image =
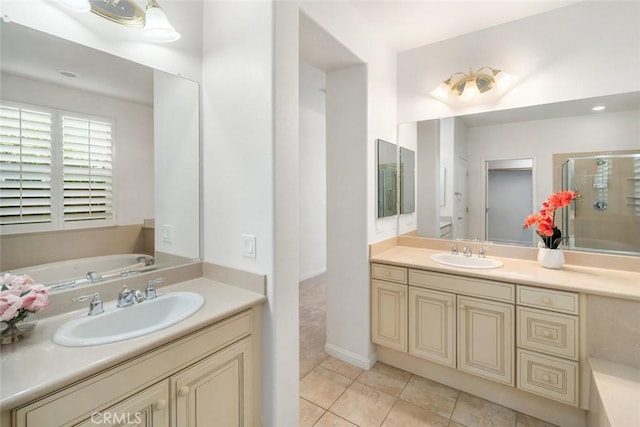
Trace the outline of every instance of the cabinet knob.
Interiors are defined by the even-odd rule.
[[[551,303],[551,299],[547,297],[544,297],[542,301],[545,305],[549,305]]]
[[[154,404],[154,410],[158,411],[162,411],[166,408],[167,404],[167,401],[163,399],[159,400]]]
[[[548,382],[549,382],[550,378],[550,376],[546,374],[543,374],[545,375],[541,375],[543,376],[541,377],[543,381]]]
[[[188,386],[182,386],[178,391],[178,395],[181,397],[186,397],[189,393],[190,390]]]
[[[464,304],[459,304],[459,309],[463,309],[462,310],[466,309],[466,305]]]
[[[546,337],[550,337],[550,335],[551,335],[549,331],[545,330],[542,333],[543,336]]]
[[[402,298],[405,294],[405,292],[404,291],[400,291],[399,294]]]
[[[390,276],[390,272],[388,271],[387,271],[383,274],[386,276]]]

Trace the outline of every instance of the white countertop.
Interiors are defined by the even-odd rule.
[[[392,248],[370,257],[371,262],[390,264],[436,271],[505,282],[553,288],[626,299],[640,300],[640,273],[618,270],[587,267],[566,264],[558,270],[544,268],[534,261],[502,257],[488,257],[500,259],[504,263],[503,267],[495,269],[473,269],[452,267],[440,264],[430,259],[430,255],[444,251],[404,246],[396,246]]]
[[[640,401],[640,370],[629,366],[613,363],[608,361],[590,357],[589,361],[592,371],[593,379],[610,425],[620,427],[636,427],[640,425],[640,408],[638,404]]]
[[[265,301],[266,296],[204,278],[199,278],[169,286],[158,288],[158,294],[174,291],[193,291],[205,296],[205,303],[201,309],[188,318],[163,330],[144,336],[115,343],[84,347],[66,347],[55,344],[51,339],[57,327],[71,319],[86,315],[86,308],[40,320],[32,336],[18,343],[2,346],[0,357],[0,406],[3,411],[16,407],[74,382],[186,335]]]

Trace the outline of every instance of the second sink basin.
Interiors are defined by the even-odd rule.
[[[52,338],[55,343],[65,346],[78,347],[111,343],[142,336],[158,331],[186,319],[200,309],[204,303],[204,298],[199,294],[191,292],[169,292],[158,297],[135,305],[123,308],[116,308],[115,304],[106,306],[103,314],[92,316],[86,316],[68,321],[57,329]]]
[[[489,269],[502,267],[503,265],[502,261],[491,258],[482,258],[475,256],[468,257],[463,255],[458,255],[447,253],[437,253],[430,256],[431,259],[436,262],[441,264],[461,268],[484,269]]]

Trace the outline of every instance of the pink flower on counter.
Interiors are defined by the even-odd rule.
[[[47,307],[49,303],[48,290],[44,285],[36,283],[30,276],[26,275],[17,276],[7,273],[0,277],[0,321],[8,323],[14,323],[24,320],[30,313],[34,313]]]

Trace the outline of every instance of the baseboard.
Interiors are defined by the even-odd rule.
[[[327,343],[325,343],[324,349],[327,354],[338,359],[363,369],[368,370],[376,363],[377,359],[375,353],[366,358],[354,353],[332,345]]]

